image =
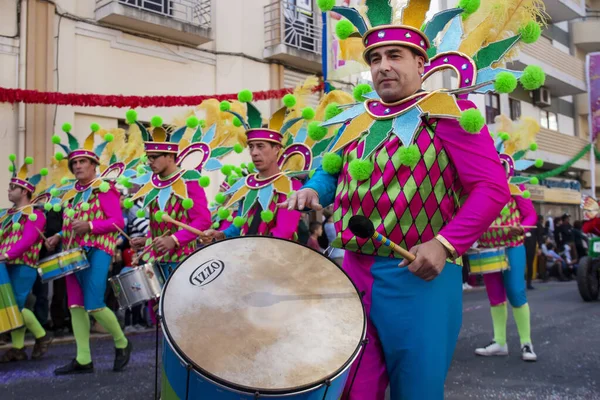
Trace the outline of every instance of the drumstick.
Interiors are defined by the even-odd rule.
[[[38,228],[36,228],[36,229],[44,241],[47,241],[48,240],[42,231]]]
[[[393,251],[401,256],[411,262],[415,260],[415,256],[397,244],[389,240],[389,239],[375,231],[373,224],[369,219],[363,216],[354,216],[350,218],[349,227],[352,233],[358,237],[366,239],[371,238],[375,241],[383,245],[388,247]]]
[[[135,263],[139,260],[140,257],[154,245],[157,239],[167,236],[170,233],[165,232],[160,236],[156,238],[153,239],[151,243],[147,245],[140,251],[135,256],[132,262]]]
[[[113,226],[117,229],[119,233],[125,237],[129,242],[131,242],[131,238],[120,228],[117,224],[113,223]]]
[[[489,227],[492,228],[504,228],[519,227],[515,225],[493,225]],[[522,228],[529,229],[533,229],[537,227],[535,226],[520,226]]]
[[[67,246],[67,250],[69,250],[71,247],[72,242],[74,238],[75,234],[73,231],[72,233]],[[77,216],[80,213],[78,212],[77,211],[73,218],[73,221],[75,221]]]
[[[202,236],[203,237],[205,236],[203,232],[193,227],[176,220],[172,219],[168,214],[163,214],[162,216],[162,220],[169,223],[173,224],[194,234],[198,236]]]

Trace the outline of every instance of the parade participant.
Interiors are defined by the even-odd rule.
[[[382,400],[389,381],[392,399],[443,399],[444,383],[460,330],[462,310],[461,268],[446,259],[456,260],[485,231],[510,198],[505,175],[482,115],[465,97],[468,92],[509,91],[521,76],[521,83],[530,88],[541,83],[537,68],[520,73],[492,67],[521,36],[513,38],[500,50],[489,30],[478,30],[479,40],[465,28],[476,15],[478,2],[460,1],[461,8],[443,11],[423,25],[429,1],[410,0],[402,11],[402,25],[395,24],[400,13],[383,0],[365,0],[368,21],[355,9],[334,6],[335,1],[321,0],[319,4],[348,18],[358,31],[341,27],[336,31],[349,35],[362,35],[365,46],[364,59],[370,66],[376,94],[361,86],[355,94],[365,101],[343,111],[322,125],[343,124],[320,168],[306,185],[281,206],[290,209],[319,208],[334,203],[334,219],[338,236],[332,245],[346,250],[343,267],[361,292],[368,317],[367,340],[362,355],[352,367],[343,399]],[[374,240],[357,238],[349,228],[349,218],[354,215],[363,215],[371,219],[377,232],[414,254],[416,258],[410,263],[393,259],[399,255]],[[422,81],[434,72],[449,67],[458,74],[459,90],[427,93],[421,89]],[[492,26],[505,21],[482,18]],[[465,199],[461,207],[456,203],[459,196]],[[504,28],[493,32],[504,36]],[[486,52],[473,54],[483,46]]]
[[[319,154],[325,148],[315,151],[308,143],[315,144],[322,140],[327,131],[310,129],[303,124],[294,135],[289,131],[304,119],[309,120],[314,118],[316,113],[312,108],[303,108],[301,117],[286,117],[286,113],[297,104],[294,96],[287,96],[284,101],[286,105],[278,110],[270,119],[268,128],[262,128],[262,118],[260,112],[252,103],[252,92],[242,91],[238,96],[239,101],[247,104],[247,121],[239,114],[232,111],[230,103],[222,102],[222,110],[234,114],[246,129],[247,143],[253,166],[258,171],[248,175],[234,183],[221,197],[230,196],[229,201],[217,212],[220,219],[227,219],[231,213],[230,208],[239,203],[237,215],[233,220],[233,224],[223,231],[211,230],[204,232],[207,237],[202,240],[207,243],[214,239],[221,240],[231,237],[253,235],[268,235],[289,240],[294,239],[301,216],[299,211],[277,208],[277,204],[287,200],[288,193],[301,187],[300,181],[293,177],[299,173],[306,175],[313,165],[318,166],[320,159]],[[286,161],[294,155],[300,156],[302,161],[300,171],[286,170]],[[290,145],[283,147],[284,137],[290,137]]]
[[[127,121],[138,126],[142,133],[147,161],[149,168],[139,167],[138,176],[130,182],[142,186],[132,198],[125,201],[125,207],[129,208],[139,199],[143,199],[143,206],[148,208],[150,217],[149,238],[134,238],[131,245],[138,251],[148,244],[148,249],[141,258],[144,262],[159,261],[164,275],[167,279],[179,263],[196,250],[197,235],[161,219],[162,213],[167,213],[172,218],[199,230],[208,229],[211,224],[206,195],[199,182],[201,169],[211,158],[211,143],[214,136],[214,128],[209,129],[205,135],[202,130],[201,122],[194,116],[187,119],[187,125],[169,134],[162,128],[163,123],[161,117],[152,117],[152,128],[148,131],[137,119],[137,113],[131,109],[127,114]],[[193,168],[186,169],[187,157],[193,160],[196,154],[202,156],[193,164]],[[183,138],[188,128],[195,130],[191,142]],[[145,216],[145,209],[139,209],[138,213]]]
[[[72,184],[66,184],[61,188],[66,192],[62,196],[64,222],[62,232],[49,238],[46,244],[53,249],[62,241],[63,251],[78,247],[85,251],[90,267],[66,276],[67,292],[72,324],[77,348],[76,358],[66,365],[55,370],[56,375],[92,373],[94,369],[90,349],[90,315],[112,335],[115,345],[115,354],[113,371],[122,371],[129,361],[132,350],[132,345],[125,336],[113,311],[106,307],[104,300],[108,275],[119,231],[123,229],[124,222],[120,205],[120,194],[108,177],[114,172],[118,175],[125,167],[121,162],[107,167],[100,164],[100,156],[108,143],[113,137],[109,134],[104,136],[105,141],[94,148],[95,137],[100,128],[97,124],[92,124],[90,133],[81,148],[77,139],[71,133],[71,124],[63,124],[63,130],[69,138],[69,146],[60,143],[60,137],[54,136],[51,140],[67,153],[68,168],[76,179]],[[57,153],[57,159],[65,158],[62,153]],[[99,165],[102,172],[99,176],[97,170]]]
[[[52,340],[32,312],[25,308],[26,299],[34,284],[37,276],[36,268],[43,241],[42,234],[44,232],[46,220],[44,214],[41,210],[33,208],[32,199],[34,193],[43,176],[47,175],[47,169],[42,169],[39,174],[28,177],[28,168],[33,162],[32,157],[26,157],[25,162],[17,172],[15,165],[16,156],[12,153],[9,157],[11,163],[9,168],[12,173],[8,190],[8,199],[14,206],[10,209],[6,210],[1,218],[0,241],[0,267],[7,270],[18,308],[21,312],[25,326],[11,331],[12,347],[5,352],[0,358],[0,363],[27,360],[28,357],[24,347],[26,328],[35,336],[35,343],[31,358],[38,359],[46,353]]]
[[[530,193],[521,185],[525,182],[537,183],[537,178],[528,178],[515,175],[515,171],[522,171],[534,165],[542,166],[541,160],[531,161],[523,159],[527,150],[537,148],[534,139],[540,128],[538,122],[528,117],[514,124],[507,116],[502,115],[496,119],[499,132],[496,142],[496,148],[504,165],[512,197],[492,225],[478,240],[479,247],[486,249],[499,249],[503,259],[505,250],[509,265],[503,263],[500,271],[483,273],[483,278],[490,303],[494,335],[492,342],[486,346],[475,350],[475,354],[482,356],[498,356],[509,355],[506,337],[507,323],[507,298],[511,305],[521,344],[521,358],[525,361],[536,361],[537,357],[533,349],[530,331],[530,309],[527,301],[525,276],[526,260],[524,236],[537,221],[537,215],[530,199]]]

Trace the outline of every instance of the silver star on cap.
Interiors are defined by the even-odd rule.
[[[385,33],[384,31],[380,31],[378,34],[379,39],[380,38],[384,38],[385,37]]]
[[[410,33],[407,32],[405,35],[406,38],[411,38],[412,37]]]

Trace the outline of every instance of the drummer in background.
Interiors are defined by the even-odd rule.
[[[109,270],[116,245],[119,229],[124,229],[124,221],[120,205],[120,195],[114,184],[110,184],[105,192],[98,188],[93,189],[85,207],[81,204],[73,204],[72,200],[66,205],[63,215],[63,231],[49,238],[46,243],[50,249],[55,248],[62,240],[64,251],[70,243],[72,248],[81,248],[85,251],[90,267],[67,276],[66,281],[70,313],[77,349],[77,357],[64,366],[56,369],[53,373],[60,375],[92,373],[94,369],[90,349],[90,315],[112,335],[115,345],[115,354],[113,371],[118,372],[122,371],[129,361],[132,349],[131,343],[127,340],[113,311],[107,307],[104,301]],[[65,145],[62,149],[68,150],[68,167],[75,177],[77,186],[84,191],[92,185],[97,178],[97,168],[100,163],[100,156],[87,148],[93,145],[95,132],[91,132],[82,149],[68,149]],[[70,137],[70,125],[66,124],[62,128]],[[67,217],[68,210],[76,210],[73,219]]]
[[[36,339],[31,358],[38,359],[46,353],[52,340],[32,312],[25,308],[26,299],[34,284],[37,276],[36,268],[43,241],[40,232],[44,231],[46,220],[43,212],[31,206],[32,195],[35,191],[35,184],[39,183],[40,175],[35,175],[30,179],[26,178],[28,166],[34,161],[29,157],[25,158],[25,162],[17,175],[14,165],[15,156],[11,154],[10,159],[12,163],[11,168],[13,175],[10,181],[8,191],[8,200],[13,203],[12,211],[21,213],[19,220],[15,223],[10,222],[0,234],[0,263],[6,266],[18,307],[22,314],[25,327],[11,331],[12,345],[0,358],[0,363],[27,360],[28,358],[24,345],[26,329],[30,330]],[[11,213],[6,217],[11,219]]]

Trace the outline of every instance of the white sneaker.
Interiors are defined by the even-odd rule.
[[[526,361],[533,362],[537,361],[537,356],[534,352],[532,343],[527,343],[522,346],[521,351],[521,356],[522,360]]]
[[[463,290],[469,290],[474,288],[466,282],[464,283],[463,284]]]
[[[508,348],[506,342],[504,345],[500,345],[493,340],[490,344],[485,347],[476,349],[475,352],[476,355],[485,356],[504,356],[508,355]]]

